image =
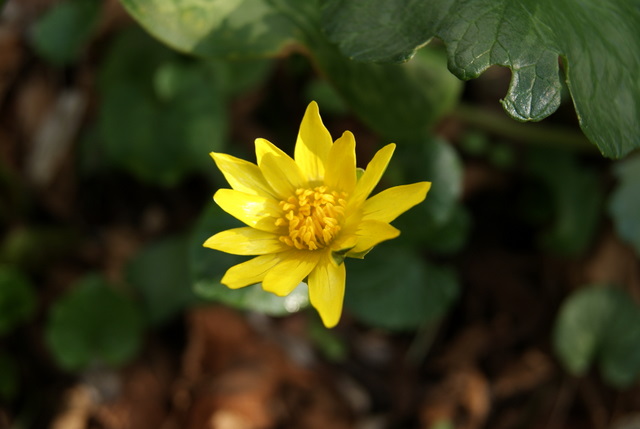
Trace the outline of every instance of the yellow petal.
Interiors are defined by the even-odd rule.
[[[347,131],[333,144],[329,153],[328,162],[325,175],[325,184],[332,189],[346,192],[350,194],[354,190],[356,183],[356,167],[355,138],[351,132]]]
[[[249,194],[268,196],[273,195],[273,190],[270,188],[257,165],[241,159],[226,154],[210,152],[210,154],[217,166],[223,174],[225,178],[233,189]]]
[[[291,248],[279,240],[278,235],[268,232],[262,231],[249,227],[243,227],[223,231],[209,238],[202,246],[229,253],[239,255],[260,255],[285,251]]]
[[[214,196],[215,202],[225,211],[249,226],[260,230],[274,233],[281,229],[275,225],[275,220],[283,214],[276,200],[258,195],[253,195],[229,189],[219,189]]]
[[[367,166],[364,172],[358,181],[354,192],[349,202],[350,205],[357,207],[363,203],[376,186],[386,169],[395,149],[395,144],[389,144],[378,151]]]
[[[267,140],[263,138],[256,138],[255,141],[255,149],[256,153],[257,163],[259,165],[261,160],[264,155],[268,154],[272,154],[278,156],[288,157],[288,155],[272,143]]]
[[[296,162],[306,177],[308,181],[322,181],[325,174],[326,167],[329,157],[329,152],[333,142],[330,134],[324,125],[320,116],[318,106],[316,102],[312,101],[308,106],[302,120],[297,139],[294,153],[294,157]]]
[[[262,282],[263,289],[281,296],[288,295],[306,277],[317,264],[321,254],[320,252],[292,250],[280,254],[281,262],[271,269]]]
[[[345,250],[349,250],[356,246],[357,242],[359,238],[355,233],[345,233],[341,232],[337,238],[331,242],[330,249],[333,252],[344,252]]]
[[[325,326],[329,328],[336,326],[340,319],[344,300],[346,273],[345,264],[335,265],[327,254],[321,260],[313,271],[309,275],[308,283],[309,289],[309,297],[312,305],[318,312]]]
[[[259,256],[243,263],[236,265],[227,270],[220,282],[232,289],[235,289],[261,282],[272,267],[277,264],[280,260],[277,254],[268,254]]]
[[[267,182],[270,186],[282,200],[286,200],[290,196],[294,195],[296,189],[300,188],[307,187],[308,183],[294,160],[283,152],[278,150],[271,150],[270,146],[276,147],[265,140],[256,139],[256,151],[261,153],[259,157],[258,164],[263,175]],[[260,147],[264,148],[259,150]]]
[[[363,205],[363,220],[374,220],[389,223],[398,217],[398,216],[424,200],[431,185],[431,182],[420,182],[412,184],[393,187],[383,191],[365,201]]]
[[[387,223],[373,220],[369,220],[367,221],[362,221],[358,226],[357,234],[359,238],[357,244],[350,253],[360,253],[368,250],[383,241],[395,238],[400,234],[399,230]]]

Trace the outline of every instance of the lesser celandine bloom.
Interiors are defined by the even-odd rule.
[[[212,158],[233,189],[218,189],[213,198],[221,208],[248,226],[219,232],[207,240],[203,246],[238,255],[257,255],[252,260],[230,267],[220,282],[234,289],[261,282],[263,289],[281,296],[287,295],[307,277],[310,302],[318,311],[326,327],[334,327],[340,319],[345,289],[345,257],[361,258],[378,243],[397,237],[400,231],[388,224],[402,213],[424,200],[431,184],[424,182],[390,188],[367,199],[379,181],[389,162],[395,148],[395,144],[389,144],[377,152],[360,177],[357,173],[354,136],[348,130],[334,142],[321,120],[317,104],[311,102],[301,122],[293,159],[268,141],[260,138],[255,141],[257,165],[222,153],[211,153]]]

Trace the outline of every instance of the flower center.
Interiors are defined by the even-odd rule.
[[[280,206],[285,214],[276,220],[276,226],[288,226],[288,235],[280,235],[280,240],[290,246],[302,250],[316,250],[329,245],[341,229],[340,224],[344,217],[344,209],[346,205],[347,194],[343,192],[329,191],[326,186],[321,186],[311,189],[298,188],[293,196],[289,197],[286,201],[280,201]]]

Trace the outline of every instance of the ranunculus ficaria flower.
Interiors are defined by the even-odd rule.
[[[205,241],[204,246],[236,255],[255,255],[252,259],[231,267],[220,282],[233,289],[262,282],[263,289],[281,296],[289,295],[306,277],[310,302],[317,310],[325,326],[334,327],[341,317],[345,288],[345,257],[361,258],[380,242],[397,237],[400,231],[389,224],[405,211],[424,200],[432,183],[424,182],[390,188],[368,198],[384,172],[396,147],[392,143],[379,150],[361,174],[357,171],[354,136],[348,130],[334,142],[321,120],[317,104],[311,101],[302,120],[293,159],[267,140],[259,138],[255,141],[257,165],[226,154],[210,153],[232,189],[219,189],[214,196],[215,202],[225,211],[248,226],[219,232]]]

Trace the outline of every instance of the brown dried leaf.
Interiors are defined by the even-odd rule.
[[[190,311],[188,318],[189,341],[183,357],[183,379],[178,388],[176,411],[184,414],[189,429],[211,428],[234,429],[264,429],[289,424],[296,428],[346,428],[349,413],[344,403],[321,376],[295,364],[279,345],[260,336],[251,328],[247,321],[236,312],[222,307],[204,307]]]
[[[456,429],[477,429],[483,427],[489,413],[491,405],[489,383],[483,374],[472,368],[465,368],[450,372],[443,381],[428,391],[419,410],[420,420],[423,428],[427,429],[439,421],[451,421]]]
[[[9,26],[0,26],[0,106],[2,106],[7,92],[17,76],[17,73],[22,63],[24,54],[19,32],[15,27]]]
[[[95,408],[95,405],[90,387],[80,384],[69,389],[65,394],[65,399],[63,408],[59,414],[54,418],[49,429],[82,429],[86,428],[89,419]]]
[[[601,239],[592,255],[584,264],[583,284],[589,284],[598,283],[629,286],[639,300],[640,298],[640,265],[636,256],[632,248],[621,242],[619,238],[612,232],[608,231]]]
[[[114,400],[106,400],[95,410],[94,417],[104,429],[155,429],[160,428],[168,413],[166,406],[167,402],[172,374],[167,361],[160,356],[155,356],[152,362],[139,362],[128,368],[120,375],[121,390]]]
[[[507,366],[497,377],[493,384],[493,393],[496,399],[504,399],[533,390],[548,380],[553,374],[555,368],[550,358],[538,349],[530,349],[522,354],[520,358],[512,364]]]

